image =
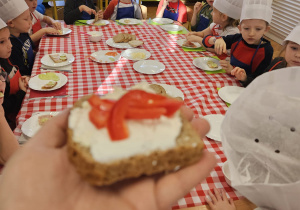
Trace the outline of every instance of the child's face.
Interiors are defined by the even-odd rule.
[[[222,23],[221,14],[219,10],[218,10],[214,7],[213,6],[213,10],[211,14],[212,14],[213,22],[217,24],[218,24]]]
[[[4,58],[5,59],[10,57],[12,48],[12,45],[10,41],[10,33],[8,28],[5,28],[0,30],[0,58]]]
[[[289,42],[286,47],[285,54],[285,59],[287,62],[287,66],[289,67],[296,66],[300,66],[300,45],[297,44],[293,42],[289,41]]]
[[[30,12],[34,12],[37,6],[37,0],[25,0],[25,1],[27,4],[29,8]]]
[[[31,26],[32,22],[30,13],[28,9],[16,18],[12,20],[13,26],[19,34],[20,33],[27,33],[29,30]]]
[[[257,45],[260,43],[261,39],[266,32],[271,28],[265,24],[267,23],[263,20],[257,19],[246,19],[248,20],[243,20],[239,26],[238,26],[243,38],[248,44],[252,44]]]
[[[4,99],[4,95],[6,84],[6,82],[1,81],[4,80],[4,77],[1,75],[2,71],[0,68],[0,94],[1,92],[0,97],[0,105],[2,105]]]
[[[212,8],[214,1],[215,0],[206,0],[207,4],[211,6]]]

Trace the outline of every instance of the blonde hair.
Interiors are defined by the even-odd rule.
[[[232,18],[228,16],[227,15],[228,19],[228,23],[224,29],[225,31],[226,28],[231,26],[232,27],[237,27],[239,24],[240,20],[238,18],[237,20]]]
[[[280,51],[278,56],[280,56],[284,53],[286,49],[288,44],[289,44],[290,41],[285,41],[283,45],[281,50]]]
[[[1,27],[0,32],[1,32],[5,29],[7,28],[8,30],[8,26],[6,26],[2,28]]]

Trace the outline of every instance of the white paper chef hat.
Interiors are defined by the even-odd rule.
[[[242,20],[249,19],[259,19],[264,20],[270,24],[271,22],[273,11],[272,7],[271,9],[272,1],[274,0],[244,0],[243,3],[241,15],[240,19],[240,23]]]
[[[0,0],[0,17],[6,24],[8,20],[14,19],[20,15],[29,8],[24,0]]]
[[[5,22],[0,18],[0,29],[1,29],[7,26]]]
[[[233,187],[258,206],[268,209],[277,209],[292,210],[299,209],[300,203],[299,195],[300,193],[300,103],[300,67],[290,67],[266,73],[260,76],[253,81],[230,107],[227,112],[221,127],[221,133],[224,151],[228,161],[232,183]]]
[[[215,0],[213,4],[214,7],[222,13],[223,13],[230,17],[234,19],[240,19],[243,2],[243,0]]]
[[[300,23],[298,23],[298,24],[289,34],[285,39],[284,42],[287,41],[291,41],[296,43],[300,45]]]

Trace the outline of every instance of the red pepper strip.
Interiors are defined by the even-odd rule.
[[[109,115],[109,112],[100,110],[94,107],[92,107],[91,111],[89,113],[89,117],[90,121],[94,124],[96,128],[100,129],[106,126]]]
[[[166,114],[167,110],[164,108],[136,108],[130,107],[127,111],[126,115],[126,119],[153,119],[160,118],[160,116]]]
[[[101,99],[100,97],[96,95],[92,95],[88,100],[88,101],[92,107],[96,108],[100,110],[106,111],[110,111],[115,102],[115,101],[105,99]]]

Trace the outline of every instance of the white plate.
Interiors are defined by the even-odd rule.
[[[186,39],[179,39],[181,40],[177,40],[177,44],[182,47],[189,48],[200,48],[201,46],[201,44],[197,42],[191,42],[196,46],[194,47],[181,46],[186,42]]]
[[[165,69],[165,65],[162,63],[158,61],[154,60],[142,60],[135,63],[134,62],[133,68],[138,72],[145,74],[157,74],[163,72]]]
[[[38,112],[33,115],[28,119],[24,122],[21,128],[22,133],[29,137],[33,137],[35,134],[41,127],[39,124],[38,119],[39,116],[44,115],[50,115],[54,116],[58,114],[60,112]]]
[[[228,161],[225,161],[222,168],[223,175],[224,173],[225,180],[227,183],[227,184],[231,186],[231,178],[229,166]]]
[[[129,60],[137,61],[140,60],[144,60],[148,59],[151,55],[151,53],[150,52],[145,50],[146,49],[128,49],[124,51],[122,51],[121,56]],[[145,54],[145,58],[142,59],[136,58],[133,57],[134,54],[132,53],[143,53]]]
[[[219,60],[214,58],[208,57],[198,57],[200,58],[193,59],[193,64],[197,67],[203,70],[213,71],[217,71],[223,68],[220,65]],[[207,62],[210,61],[210,60],[218,64],[218,67],[216,68],[212,68],[208,67]]]
[[[182,91],[175,86],[174,85],[162,84],[157,84],[163,87],[168,95],[175,98],[176,97],[181,97],[184,101],[184,95]]]
[[[228,103],[232,104],[240,95],[245,89],[244,87],[232,86],[226,86],[219,89],[218,94],[222,100],[223,100]]]
[[[174,25],[173,24],[169,25],[162,25],[160,26],[163,30],[168,31],[180,31],[184,29],[184,27],[178,25]]]
[[[127,25],[134,25],[142,23],[142,21],[138,19],[130,18],[123,18],[125,19],[121,19],[120,18],[119,23]]]
[[[67,59],[67,61],[59,63],[55,63],[50,57],[48,53],[48,55],[44,55],[41,60],[41,63],[47,66],[52,67],[59,67],[68,65],[74,62],[75,59],[73,55],[72,54],[62,53],[52,53],[55,54],[66,55]]]
[[[104,19],[100,20],[99,20],[95,23],[93,23],[94,19],[90,19],[92,20],[87,20],[86,23],[90,25],[100,26],[104,26],[109,24],[110,22],[107,20],[102,20]]]
[[[67,28],[62,28],[61,31],[62,29],[62,34],[47,34],[47,36],[64,36],[71,33],[73,31],[71,29]]]
[[[133,47],[127,43],[115,43],[113,40],[113,38],[111,38],[107,40],[106,43],[108,45],[112,47],[124,49],[135,48]]]
[[[29,87],[34,90],[43,91],[50,91],[55,90],[60,88],[66,84],[68,80],[66,76],[63,74],[59,73],[55,73],[60,79],[54,87],[50,89],[42,89],[42,85],[43,86],[49,82],[54,80],[41,80],[37,75],[33,77],[29,80]]]
[[[207,115],[202,118],[207,119],[210,125],[210,130],[208,134],[206,135],[207,137],[216,141],[221,141],[221,134],[220,136],[221,125],[223,121],[225,116],[220,114],[213,114],[211,115]]]
[[[152,21],[156,23],[163,24],[170,24],[174,22],[172,19],[166,18],[154,18]]]
[[[120,55],[117,51],[107,50],[102,50],[104,51],[99,51],[92,53],[90,57],[91,59],[92,60],[99,63],[112,63],[118,61],[120,59]],[[115,56],[111,55],[107,55],[105,54],[110,52],[118,53]]]

